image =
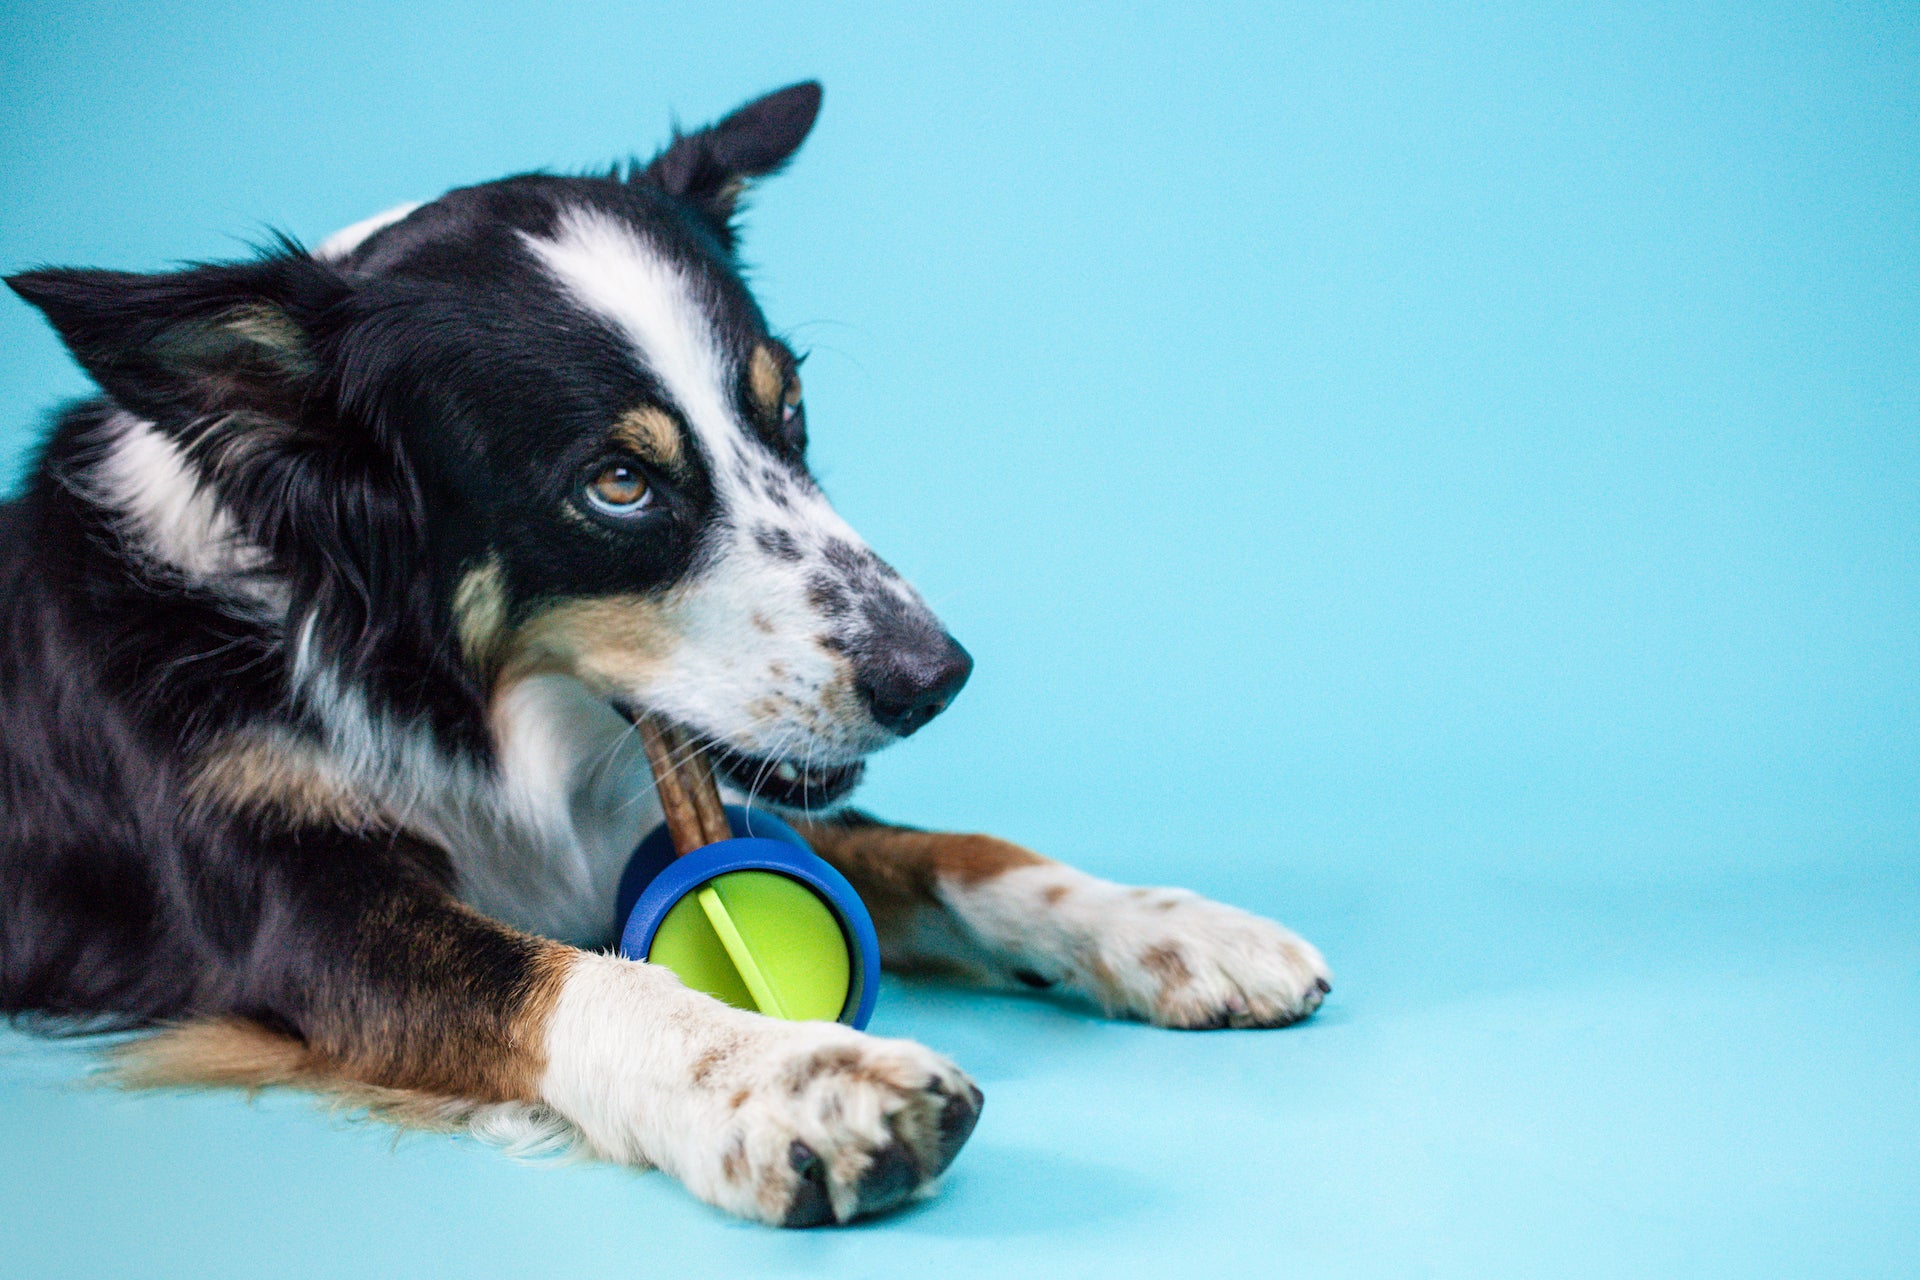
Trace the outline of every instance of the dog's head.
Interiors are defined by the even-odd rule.
[[[417,629],[434,635],[420,661],[454,663],[482,693],[534,673],[564,672],[623,709],[664,713],[722,748],[725,771],[780,802],[823,803],[849,788],[865,754],[920,727],[956,694],[971,663],[917,595],[836,514],[807,470],[807,417],[795,352],[771,329],[742,280],[734,258],[734,209],[745,186],[785,164],[809,131],[821,98],[816,84],[774,93],[671,145],[651,161],[598,177],[521,176],[463,190],[337,236],[311,255],[288,243],[256,261],[152,276],[72,271],[33,271],[8,282],[47,314],[84,366],[119,404],[153,423],[290,587],[286,627],[374,668],[396,666],[371,639]]]

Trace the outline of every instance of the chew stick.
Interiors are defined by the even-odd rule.
[[[649,713],[639,718],[637,724],[676,853],[682,856],[707,845],[729,838],[731,834],[708,759],[679,727]]]

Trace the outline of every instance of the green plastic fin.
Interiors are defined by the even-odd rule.
[[[724,874],[712,882],[731,918],[750,945],[754,961],[788,1019],[833,1021],[841,1015],[851,992],[851,947],[830,906],[807,885],[781,874],[756,870]]]
[[[697,894],[700,905],[740,976],[748,988],[759,1011],[768,1015],[785,1019],[788,1015],[724,903],[714,883],[701,886]]]

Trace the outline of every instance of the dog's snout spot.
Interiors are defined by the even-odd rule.
[[[827,574],[816,574],[809,580],[807,590],[809,603],[822,617],[836,620],[846,617],[854,611],[851,593],[838,577]]]
[[[755,543],[762,552],[776,559],[790,563],[797,562],[804,558],[804,553],[797,538],[790,531],[771,524],[756,525],[753,536]]]
[[[844,580],[857,589],[868,585],[880,578],[879,569],[883,562],[869,549],[837,538],[828,540],[821,549],[821,556]]]

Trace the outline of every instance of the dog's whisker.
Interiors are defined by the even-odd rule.
[[[745,794],[745,803],[748,808],[752,808],[757,797],[759,790],[771,772],[776,766],[772,757],[768,757],[754,773]]]

